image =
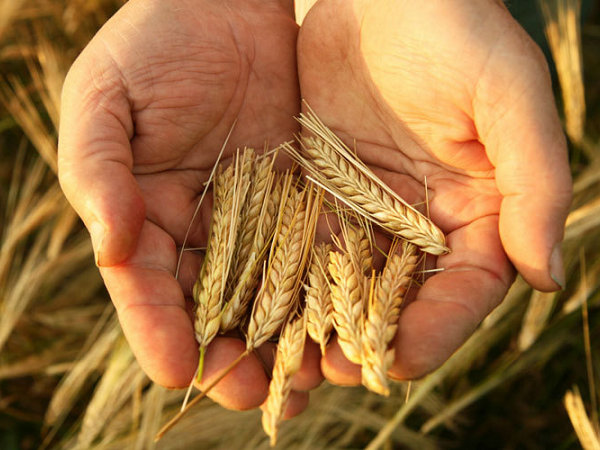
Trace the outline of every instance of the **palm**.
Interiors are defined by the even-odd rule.
[[[213,2],[192,2],[188,8],[181,1],[178,9],[158,1],[150,23],[143,15],[131,13],[139,8],[137,3],[129,4],[113,18],[111,30],[98,36],[112,52],[116,69],[122,74],[132,108],[133,134],[131,145],[133,157],[133,171],[142,190],[148,219],[172,236],[177,244],[181,244],[199,195],[230,129],[236,123],[224,159],[237,148],[246,145],[262,148],[266,140],[273,144],[289,138],[295,129],[293,117],[298,107],[298,93],[294,53],[296,27],[291,18],[280,9],[264,12],[248,6],[232,10]],[[141,24],[153,31],[155,42],[137,32]],[[201,236],[190,245],[198,246],[203,244]]]
[[[499,157],[494,152],[494,118],[489,112],[489,104],[497,102],[497,115],[518,96],[505,102],[497,101],[500,95],[511,96],[501,89],[514,88],[519,95],[531,88],[516,76],[512,79],[503,76],[509,73],[519,74],[515,67],[495,70],[507,61],[505,50],[521,51],[514,41],[525,40],[524,33],[499,5],[479,3],[460,8],[445,1],[424,5],[418,2],[376,1],[335,1],[321,1],[311,12],[301,28],[298,50],[299,70],[302,96],[327,125],[333,128],[384,181],[410,202],[425,208],[425,180],[428,188],[428,213],[446,234],[452,253],[439,259],[437,265],[446,271],[430,278],[418,294],[417,301],[407,307],[402,317],[396,342],[397,356],[394,374],[400,377],[419,376],[442,363],[473,330],[479,321],[500,302],[513,277],[513,271],[500,240],[499,218],[502,206],[501,183],[495,178]],[[324,362],[324,371],[331,380],[347,382],[348,378],[335,355]],[[533,46],[525,56],[531,58]]]

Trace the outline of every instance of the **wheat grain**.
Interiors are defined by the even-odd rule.
[[[332,317],[334,326],[338,335],[338,342],[346,358],[356,364],[361,364],[362,358],[362,345],[361,341],[363,310],[363,300],[362,295],[363,287],[360,282],[348,253],[343,253],[332,251],[329,255],[330,259],[329,270],[334,282],[331,286],[331,297],[333,309]]]
[[[313,247],[312,257],[308,273],[308,283],[305,287],[306,293],[305,297],[306,307],[305,313],[307,317],[307,330],[309,335],[314,341],[320,345],[321,353],[325,355],[325,347],[333,327],[332,318],[332,305],[331,298],[329,273],[327,267],[331,245],[325,243],[321,243]]]
[[[262,421],[263,429],[270,438],[271,447],[276,444],[277,432],[285,411],[291,390],[292,378],[299,370],[302,362],[306,332],[306,314],[287,323],[284,328],[278,344],[274,365],[272,379],[269,385],[269,393],[263,409]]]
[[[365,386],[372,391],[382,395],[389,395],[389,389],[386,375],[394,360],[394,349],[388,347],[397,330],[400,308],[405,293],[411,281],[411,276],[417,262],[415,247],[411,243],[404,242],[401,255],[397,254],[393,247],[384,268],[376,283],[374,294],[368,304],[368,315],[365,323],[362,337],[363,341],[362,381]]]

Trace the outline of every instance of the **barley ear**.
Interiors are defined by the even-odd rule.
[[[285,326],[278,343],[274,365],[272,379],[269,385],[269,393],[263,410],[262,421],[263,429],[270,438],[271,447],[275,445],[279,426],[285,412],[292,384],[292,378],[300,369],[303,356],[306,332],[306,314],[288,322]]]
[[[216,335],[219,329],[223,297],[230,267],[241,206],[243,185],[237,158],[225,171],[219,171],[215,179],[213,212],[206,254],[199,277],[193,288],[193,296],[196,306],[194,325],[195,333],[200,349],[200,357],[197,378],[201,380],[205,352],[206,348]]]
[[[271,170],[272,161],[266,158],[257,164],[257,172],[254,178],[253,187],[255,191],[263,190],[260,194],[253,192],[250,198],[251,204],[261,202],[259,210],[252,204],[253,212],[248,214],[257,215],[257,220],[248,220],[245,226],[248,228],[252,227],[256,228],[253,236],[249,253],[245,258],[244,266],[238,273],[231,276],[232,287],[229,291],[227,301],[222,310],[220,327],[222,332],[226,332],[238,326],[246,314],[249,305],[253,297],[259,280],[260,270],[267,256],[270,242],[274,229],[277,217],[277,210],[281,193],[281,183],[276,183],[273,189],[274,175]]]
[[[389,390],[387,373],[393,363],[395,355],[394,348],[388,348],[397,331],[400,309],[405,293],[411,282],[412,274],[417,263],[417,258],[415,248],[412,244],[405,242],[402,247],[402,254],[395,253],[394,245],[383,270],[377,281],[373,294],[369,300],[367,319],[365,321],[363,335],[363,364],[361,369],[362,383],[370,390],[382,395],[389,395]]]
[[[329,271],[334,282],[331,286],[331,297],[333,309],[333,324],[338,336],[338,342],[346,358],[357,365],[362,363],[362,343],[361,339],[363,311],[363,287],[355,271],[351,259],[347,252],[342,253],[331,251],[330,256]]]
[[[310,179],[349,206],[355,211],[395,235],[418,245],[423,251],[437,255],[449,252],[445,244],[445,235],[431,221],[411,206],[386,185],[328,128],[320,120],[311,110],[305,114],[301,114],[298,120],[302,126],[315,135],[298,137],[302,151],[296,150],[289,142],[281,145],[310,175]]]
[[[306,305],[305,314],[307,317],[307,331],[309,335],[314,341],[320,345],[321,352],[324,356],[326,345],[333,327],[332,319],[331,282],[327,267],[331,245],[325,243],[321,243],[313,247],[312,256],[308,272],[308,282],[305,286],[306,293],[305,298]]]

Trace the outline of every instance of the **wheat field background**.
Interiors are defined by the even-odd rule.
[[[261,431],[259,411],[231,412],[205,399],[169,434],[156,445],[152,440],[159,427],[179,408],[184,393],[153,386],[139,368],[122,335],[113,310],[94,263],[88,235],[60,191],[56,176],[56,146],[62,81],[72,61],[97,30],[123,2],[113,0],[0,0],[0,283],[0,449],[74,448],[131,449],[267,449],[269,440]],[[545,46],[554,75],[556,97],[569,140],[575,195],[566,231],[565,254],[568,281],[564,292],[549,294],[537,293],[518,279],[501,306],[487,318],[473,336],[443,367],[417,383],[395,385],[389,399],[368,393],[364,388],[339,388],[325,383],[311,394],[309,410],[282,427],[277,448],[294,449],[406,448],[413,449],[458,448],[600,448],[599,398],[600,384],[600,209],[600,7],[597,1],[584,3],[582,11],[576,1],[541,0],[526,12],[522,2],[508,5],[521,15],[530,32]],[[298,12],[303,14],[308,4],[298,3]]]

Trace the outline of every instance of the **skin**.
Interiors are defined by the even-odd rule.
[[[200,256],[186,251],[178,281],[174,276],[178,253],[202,189],[228,133],[236,122],[224,156],[229,159],[236,147],[274,145],[291,138],[298,128],[292,117],[300,111],[300,95],[395,190],[414,204],[424,199],[423,179],[427,177],[430,217],[443,228],[452,253],[431,262],[445,271],[430,277],[403,313],[395,344],[397,358],[391,376],[404,379],[419,377],[442,364],[504,296],[517,270],[537,289],[554,290],[563,276],[559,253],[553,250],[560,243],[571,191],[565,143],[554,105],[548,72],[540,52],[502,6],[494,1],[423,2],[323,0],[310,12],[299,34],[294,22],[291,2],[180,0],[176,6],[154,0],[131,0],[102,28],[73,65],[64,84],[59,150],[59,178],[65,193],[90,231],[96,259],[128,340],[142,368],[157,384],[179,388],[188,385],[197,366],[198,352],[189,311],[191,287],[201,263]],[[317,347],[309,344],[287,414],[289,418],[307,405],[307,391],[319,384],[323,376],[341,384],[357,384],[360,373],[342,356],[334,339],[322,360]],[[229,409],[248,409],[262,404],[269,384],[261,361],[254,355],[246,359],[210,396]],[[241,339],[217,338],[207,351],[204,384],[245,349]],[[205,201],[187,245],[204,247],[212,202]],[[273,350],[267,347],[258,352],[267,366]]]
[[[452,253],[438,258],[434,265],[445,270],[429,278],[402,313],[395,341],[396,360],[389,375],[398,379],[418,378],[440,366],[472,333],[478,324],[504,298],[517,269],[534,288],[545,291],[556,290],[564,277],[559,250],[571,189],[565,142],[554,103],[547,67],[540,51],[499,1],[422,2],[329,0],[320,2],[303,22],[298,45],[298,59],[302,96],[327,125],[350,144],[384,181],[414,205],[425,202],[423,181],[427,179],[430,218],[445,232]],[[345,360],[334,340],[322,361],[323,374],[333,383],[360,384],[359,369]]]

